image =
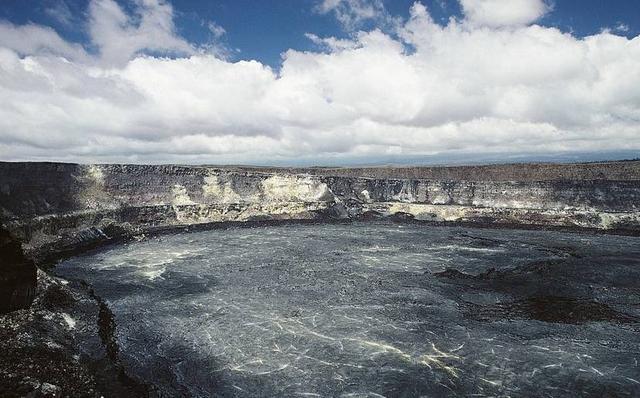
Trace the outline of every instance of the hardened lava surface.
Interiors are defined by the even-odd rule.
[[[382,222],[362,223],[239,228],[169,235],[117,247],[68,260],[57,267],[56,274],[73,281],[87,280],[115,314],[117,344],[127,373],[150,385],[153,396],[346,396],[350,397],[447,396],[640,396],[640,238],[555,232],[477,229]]]

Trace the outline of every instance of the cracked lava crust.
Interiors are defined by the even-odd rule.
[[[640,308],[640,242],[638,237],[573,234],[560,232],[477,229],[458,227],[435,227],[381,221],[364,223],[272,226],[253,228],[236,228],[167,235],[113,247],[67,260],[56,267],[55,274],[76,283],[85,279],[113,312],[120,360],[128,374],[149,385],[151,395],[232,396],[568,396],[636,396],[640,395]]]

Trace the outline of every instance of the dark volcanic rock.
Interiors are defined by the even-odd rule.
[[[148,395],[146,387],[125,374],[118,360],[118,348],[115,339],[115,324],[109,310],[101,300],[97,300],[90,290],[81,284],[71,283],[50,276],[38,270],[38,284],[32,306],[27,309],[22,309],[0,316],[0,397],[60,397],[64,396],[83,397],[138,397]]]
[[[24,256],[20,242],[16,239],[5,229],[0,226],[0,314],[29,306],[34,298],[36,285],[36,268],[33,262]]]
[[[629,314],[616,309],[619,298],[614,298],[615,292],[626,288],[633,295],[637,294],[637,284],[633,283],[634,277],[629,272],[640,275],[634,267],[627,268],[627,264],[623,261],[615,265],[609,263],[607,257],[585,256],[570,246],[550,246],[545,248],[539,248],[551,255],[550,259],[533,261],[519,265],[503,268],[490,267],[483,272],[472,274],[451,268],[432,274],[453,288],[466,290],[470,294],[496,294],[500,299],[493,303],[477,303],[455,297],[468,318],[483,321],[496,321],[522,319],[529,319],[552,323],[581,324],[591,322],[636,323],[640,322],[636,314]]]
[[[486,321],[493,321],[505,319],[515,319],[519,318],[536,320],[553,323],[580,324],[588,322],[601,322],[605,321],[617,323],[626,323],[639,322],[632,316],[616,311],[608,305],[592,300],[550,296],[534,297],[512,302],[504,302],[484,306],[468,304],[467,314],[470,318]]]

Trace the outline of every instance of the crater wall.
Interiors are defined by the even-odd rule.
[[[640,227],[640,161],[576,164],[528,164],[452,167],[368,168],[279,168],[155,165],[87,165],[52,163],[0,163],[0,211],[3,226],[23,242],[27,254],[39,261],[54,258],[67,252],[108,240],[129,237],[163,229],[226,222],[252,222],[290,220],[320,220],[394,216],[434,222],[462,222],[480,225],[589,228],[638,234]]]

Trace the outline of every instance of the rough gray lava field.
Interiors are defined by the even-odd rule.
[[[640,311],[638,307],[640,268],[640,239],[632,237],[589,236],[543,231],[501,231],[383,222],[347,224],[299,225],[221,230],[170,235],[71,259],[56,267],[56,274],[72,281],[86,279],[113,310],[118,328],[117,337],[127,371],[150,385],[152,393],[163,396],[447,396],[576,396],[637,396],[640,392]]]

